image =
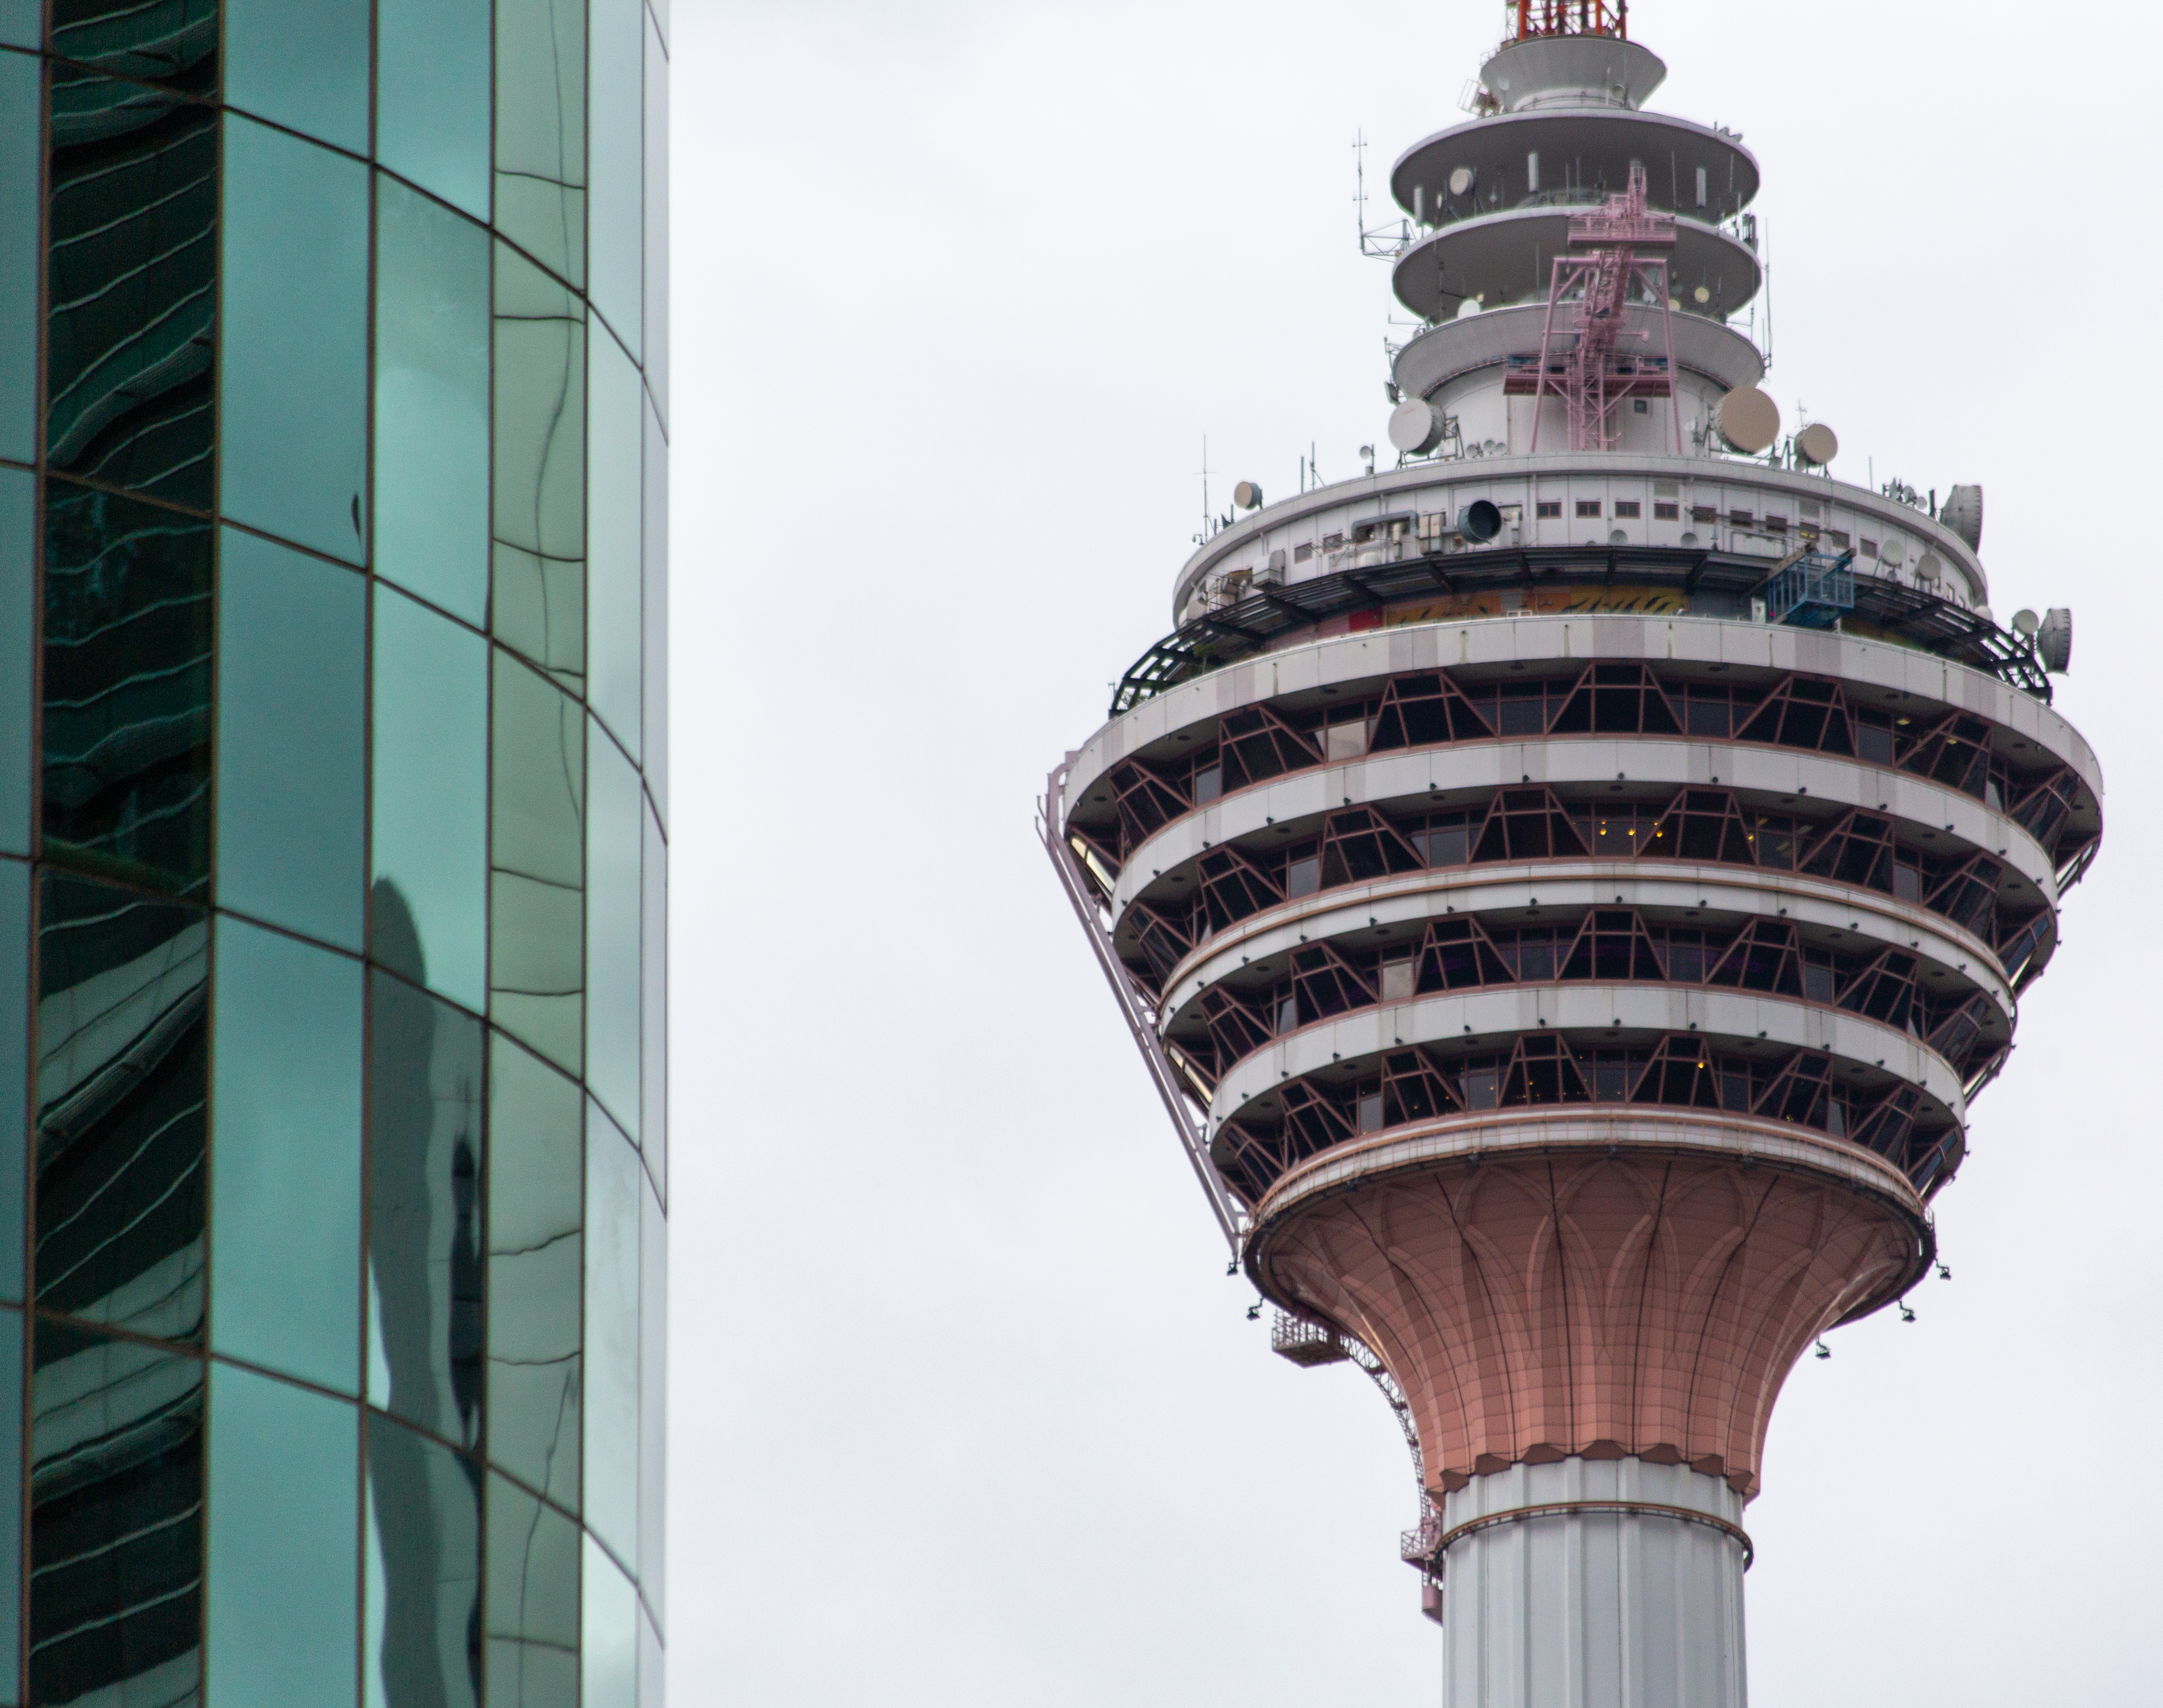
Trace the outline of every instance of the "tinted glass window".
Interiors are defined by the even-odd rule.
[[[584,719],[576,704],[532,671],[499,654],[495,680],[490,1014],[500,1023],[574,1073],[582,1061],[585,783]]]
[[[580,1651],[583,1708],[637,1708],[637,1601],[632,1585],[608,1554],[589,1536],[584,1546],[584,1599]]]
[[[25,1266],[24,1212],[24,1125],[21,1118],[27,1092],[27,992],[23,972],[29,964],[29,868],[22,862],[0,859],[0,966],[8,975],[0,981],[0,1108],[8,1112],[0,1118],[0,1300],[19,1301],[24,1297]],[[0,1610],[11,1605],[0,1597]],[[0,1482],[5,1480],[5,1469],[0,1466]]]
[[[196,1342],[202,1329],[207,923],[199,911],[49,873],[39,885],[35,1288],[44,1306],[165,1340]]]
[[[669,248],[668,167],[668,65],[662,38],[648,10],[645,58],[644,240],[644,309],[642,357],[644,368],[663,418],[668,410],[668,274]]]
[[[584,1513],[588,1525],[624,1559],[637,1559],[639,1385],[639,1167],[633,1149],[594,1105],[588,1104],[586,1203]]]
[[[42,36],[42,0],[0,0],[0,43],[35,49],[40,45]]]
[[[579,1708],[579,1676],[580,1535],[571,1521],[497,1475],[488,1478],[486,1648],[487,1700],[520,1708]]]
[[[474,1461],[372,1412],[368,1418],[369,1647],[364,1659],[367,1702],[385,1708],[477,1708],[482,1670],[480,1469]]]
[[[642,1043],[642,1063],[641,1143],[648,1169],[662,1194],[668,1190],[667,1119],[668,1061],[667,1057],[667,849],[649,802],[642,811],[644,830],[642,893],[643,921]]]
[[[224,0],[224,95],[228,104],[361,154],[368,152],[369,0]]]
[[[645,409],[638,373],[604,326],[594,321],[589,339],[588,505],[589,509],[588,701],[635,760],[640,753],[643,498],[641,466]]]
[[[640,1248],[640,1404],[638,1576],[647,1603],[657,1611],[663,1606],[666,1508],[667,1225],[649,1178],[642,1181]]]
[[[582,1303],[582,1099],[575,1086],[517,1047],[498,1039],[490,1050],[488,1306],[489,1453],[494,1461],[573,1512],[579,1505]]]
[[[380,586],[375,595],[372,844],[374,875],[370,951],[378,960],[478,1012],[484,1007],[488,754],[487,648],[481,638]]]
[[[640,352],[642,306],[644,116],[642,88],[645,46],[642,0],[590,0],[590,50],[589,161],[591,253],[588,295],[635,357]]]
[[[36,270],[39,246],[40,62],[30,55],[0,52],[0,457],[26,463],[34,460],[37,390]],[[37,24],[34,10],[29,21],[30,46],[36,44]]]
[[[18,1313],[0,1312],[0,1390],[16,1402],[0,1408],[0,1674],[8,1699],[16,1700],[21,1654],[19,1635],[22,1546],[22,1414],[19,1402],[24,1371],[24,1319]]]
[[[369,1398],[425,1429],[477,1449],[480,1441],[484,1341],[481,1221],[483,1044],[480,1022],[397,979],[377,972],[371,981],[369,1112]]]
[[[645,413],[643,561],[644,564],[644,603],[642,772],[665,824],[668,810],[668,448],[649,401]]]
[[[488,0],[378,0],[377,157],[381,164],[484,222],[489,217],[490,173],[490,8]]]
[[[217,728],[217,891],[221,904],[359,952],[362,946],[366,654],[364,582],[351,572],[228,528],[221,541]]]
[[[212,1343],[216,1350],[348,1393],[359,1389],[363,991],[359,963],[234,920],[220,918],[217,927],[215,990]]]
[[[56,481],[48,483],[45,530],[43,832],[48,852],[149,887],[193,891],[203,885],[208,865],[212,585],[211,525],[164,509]]]
[[[34,481],[27,472],[0,467],[0,854],[30,853],[34,674],[35,594]]]
[[[489,573],[490,285],[488,238],[483,230],[386,177],[379,176],[377,227],[375,541],[376,571],[477,627],[486,624]]]
[[[588,1082],[619,1124],[636,1137],[640,1112],[642,804],[636,772],[596,724],[589,733],[587,945]]]
[[[217,0],[51,0],[51,31],[53,52],[108,72],[214,92],[218,29]]]
[[[584,670],[585,319],[577,299],[522,259],[499,244],[494,285],[495,316],[493,621],[496,636],[553,673],[574,692],[582,691]]]
[[[362,502],[367,465],[368,173],[360,163],[239,117],[226,119],[223,311],[228,337],[220,381],[222,509],[235,520],[356,564],[364,560],[365,540]]]
[[[506,236],[573,285],[584,284],[586,244],[585,223],[585,0],[498,0],[495,8],[495,79],[496,225]]]
[[[197,1697],[202,1623],[203,1369],[201,1361],[46,1319],[37,1324],[31,1382],[29,1694],[32,1703],[193,1701]]]
[[[349,1708],[354,1700],[358,1562],[356,1491],[359,1467],[358,1413],[354,1407],[253,1373],[217,1364],[212,1369],[206,1698],[211,1703],[275,1704],[280,1708]]]

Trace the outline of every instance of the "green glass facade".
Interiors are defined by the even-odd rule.
[[[663,1698],[666,1138],[667,0],[0,0],[0,1705],[657,1708]]]

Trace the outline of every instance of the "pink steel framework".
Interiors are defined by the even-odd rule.
[[[1641,163],[1632,162],[1626,191],[1608,198],[1603,208],[1571,219],[1568,234],[1573,245],[1596,245],[1587,253],[1555,257],[1538,366],[1531,376],[1513,372],[1505,384],[1506,394],[1562,397],[1567,410],[1572,451],[1611,451],[1620,436],[1616,415],[1626,399],[1673,397],[1673,326],[1666,259],[1638,258],[1639,248],[1672,247],[1676,240],[1673,217],[1647,211],[1647,175]],[[1663,352],[1661,368],[1655,372],[1641,358],[1621,354],[1616,347],[1624,336],[1642,338],[1643,332],[1624,333],[1623,321],[1633,282],[1652,295],[1661,315]],[[1558,360],[1557,312],[1572,303],[1571,328],[1559,336],[1574,339],[1564,359]],[[1679,410],[1670,410],[1675,452],[1683,453]],[[1540,413],[1536,401],[1530,450],[1538,451]]]

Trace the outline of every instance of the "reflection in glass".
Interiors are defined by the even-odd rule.
[[[379,174],[377,228],[375,546],[376,572],[476,626],[486,625],[489,575],[489,495],[490,322],[489,241],[484,230]]]
[[[642,84],[646,48],[642,0],[590,0],[590,64],[589,135],[590,232],[589,297],[636,358],[642,348],[644,117]]]
[[[368,152],[369,0],[224,0],[224,98],[229,105],[361,154]]]
[[[51,50],[55,55],[105,72],[208,92],[214,91],[218,27],[217,0],[51,0]]]
[[[198,1342],[202,1330],[207,924],[199,911],[49,873],[39,896],[34,1287],[39,1305],[166,1340]]]
[[[326,554],[360,564],[366,551],[362,496],[366,486],[369,225],[368,171],[359,162],[235,115],[225,119],[223,316],[228,332],[220,372],[220,507],[232,519]]]
[[[599,726],[589,725],[587,879],[587,1081],[613,1116],[636,1139],[640,1113],[642,807],[637,773]]]
[[[377,156],[379,163],[484,222],[490,217],[490,6],[488,0],[378,0]]]
[[[0,854],[29,854],[30,848],[33,765],[35,619],[34,477],[24,471],[0,467]]]
[[[637,1708],[637,1600],[631,1585],[606,1552],[589,1536],[584,1539],[584,1589],[581,1639],[582,1708]]]
[[[219,903],[357,952],[362,948],[366,656],[364,581],[348,571],[228,528],[221,539],[217,743],[217,891]]]
[[[34,1705],[73,1703],[90,1698],[120,1704],[191,1705],[198,1702],[202,1620],[203,1371],[202,1362],[48,1319],[36,1323],[30,1394],[30,1584],[28,1635],[29,1699]]]
[[[573,692],[582,692],[584,668],[585,320],[577,299],[507,248],[497,245],[495,285],[495,326],[493,616],[497,637],[553,674]]]
[[[87,78],[55,93],[51,154],[47,454],[51,467],[201,509],[212,504],[213,335],[217,286],[217,142],[215,112],[124,82]]]
[[[668,851],[649,802],[643,806],[643,869],[642,883],[643,936],[641,1044],[642,1059],[641,1147],[657,1190],[665,1196],[668,1189],[668,1005],[667,997]]]
[[[349,1394],[359,1390],[363,989],[359,962],[222,916],[216,937],[212,1240],[212,1344],[214,1350]]]
[[[573,285],[584,285],[585,255],[586,0],[496,0],[495,149],[496,227],[508,238]]]
[[[589,338],[588,529],[588,701],[635,761],[640,754],[643,567],[642,548],[643,496],[641,469],[644,408],[639,373],[598,319]]]
[[[190,892],[202,887],[208,864],[212,581],[210,524],[57,480],[48,482],[45,524],[43,829],[46,853],[152,887]]]
[[[573,1512],[579,1504],[582,1305],[582,1100],[576,1086],[516,1046],[498,1039],[491,1047],[488,1189],[488,1437],[490,1459]]]
[[[579,1708],[579,1674],[580,1536],[573,1523],[500,1476],[490,1474],[487,1491],[487,1700],[492,1708]]]
[[[9,1112],[0,1119],[0,1300],[19,1303],[24,1297],[25,1270],[24,1197],[19,1183],[24,1178],[24,1124],[20,1116],[27,1095],[27,983],[30,957],[30,868],[20,861],[0,859],[0,1108]],[[0,1387],[0,1396],[17,1391]],[[11,1605],[0,1596],[0,1609]]]
[[[644,691],[642,768],[649,790],[665,824],[668,812],[668,448],[650,402],[644,411],[643,485],[645,495],[642,551],[644,566],[642,677]]]
[[[669,231],[668,172],[669,66],[663,37],[649,11],[646,26],[644,113],[644,295],[642,363],[663,419],[669,407],[668,332]]]
[[[206,1696],[211,1703],[275,1705],[282,1708],[353,1708],[356,1660],[358,1415],[355,1407],[220,1363],[211,1372],[210,1506],[207,1559]]]
[[[37,391],[37,277],[40,178],[40,60],[29,54],[0,53],[0,457],[26,463],[34,461]],[[32,15],[29,45],[36,44],[36,20]]]
[[[642,1179],[640,1215],[640,1257],[639,1523],[637,1575],[646,1603],[658,1616],[665,1608],[667,1296],[667,1224],[650,1178]]]
[[[584,722],[577,705],[535,673],[499,654],[495,674],[490,1014],[496,1021],[575,1074],[581,1066],[585,791]]]
[[[482,1173],[483,1039],[479,1021],[380,971],[371,977],[369,1233],[370,1399],[423,1429],[478,1451],[480,1442],[484,1342],[479,1190]],[[379,897],[380,910],[399,907],[395,891]]]
[[[367,1638],[364,1656],[365,1700],[369,1708],[478,1708],[482,1669],[480,1469],[474,1462],[371,1411],[368,1415]]]
[[[371,929],[371,953],[379,962],[478,1012],[484,1007],[484,928],[487,872],[488,649],[480,637],[380,585],[375,592],[373,727],[373,880],[379,901]],[[386,885],[395,890],[404,910],[402,930],[390,933],[381,900]]]
[[[585,1429],[584,1513],[587,1525],[623,1559],[638,1558],[640,1347],[640,1170],[636,1153],[595,1104],[588,1103],[585,1230]]]

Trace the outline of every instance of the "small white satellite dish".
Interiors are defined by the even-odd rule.
[[[1693,292],[1694,300],[1700,306],[1709,304],[1711,298],[1710,288],[1700,284]]]
[[[1898,567],[1904,561],[1906,551],[1905,541],[1899,536],[1887,538],[1880,548],[1880,560],[1888,566]]]
[[[1772,446],[1779,436],[1780,415],[1774,400],[1754,386],[1742,386],[1728,393],[1718,407],[1717,421],[1720,431],[1731,446],[1747,453],[1762,452]]]
[[[1824,423],[1813,423],[1803,428],[1795,441],[1797,452],[1808,463],[1820,467],[1829,465],[1837,455],[1839,447],[1836,434]]]
[[[1434,449],[1441,441],[1443,428],[1439,414],[1422,398],[1407,398],[1393,410],[1388,424],[1388,436],[1392,446],[1405,455],[1423,454]]]
[[[1475,181],[1475,175],[1472,169],[1461,165],[1451,170],[1448,181],[1449,194],[1453,196],[1462,197],[1469,193]]]
[[[2031,609],[2024,608],[2015,613],[2012,619],[2012,629],[2024,637],[2033,637],[2040,627],[2040,619],[2035,611]]]
[[[1917,561],[1914,572],[1917,580],[1926,584],[1935,584],[1941,578],[1944,567],[1942,560],[1934,552],[1925,551]]]
[[[1264,502],[1262,488],[1254,482],[1243,479],[1235,485],[1233,496],[1235,503],[1240,509],[1251,509],[1260,508]]]
[[[1455,315],[1455,318],[1466,318],[1476,316],[1483,311],[1483,306],[1476,297],[1466,297],[1459,304]]]

